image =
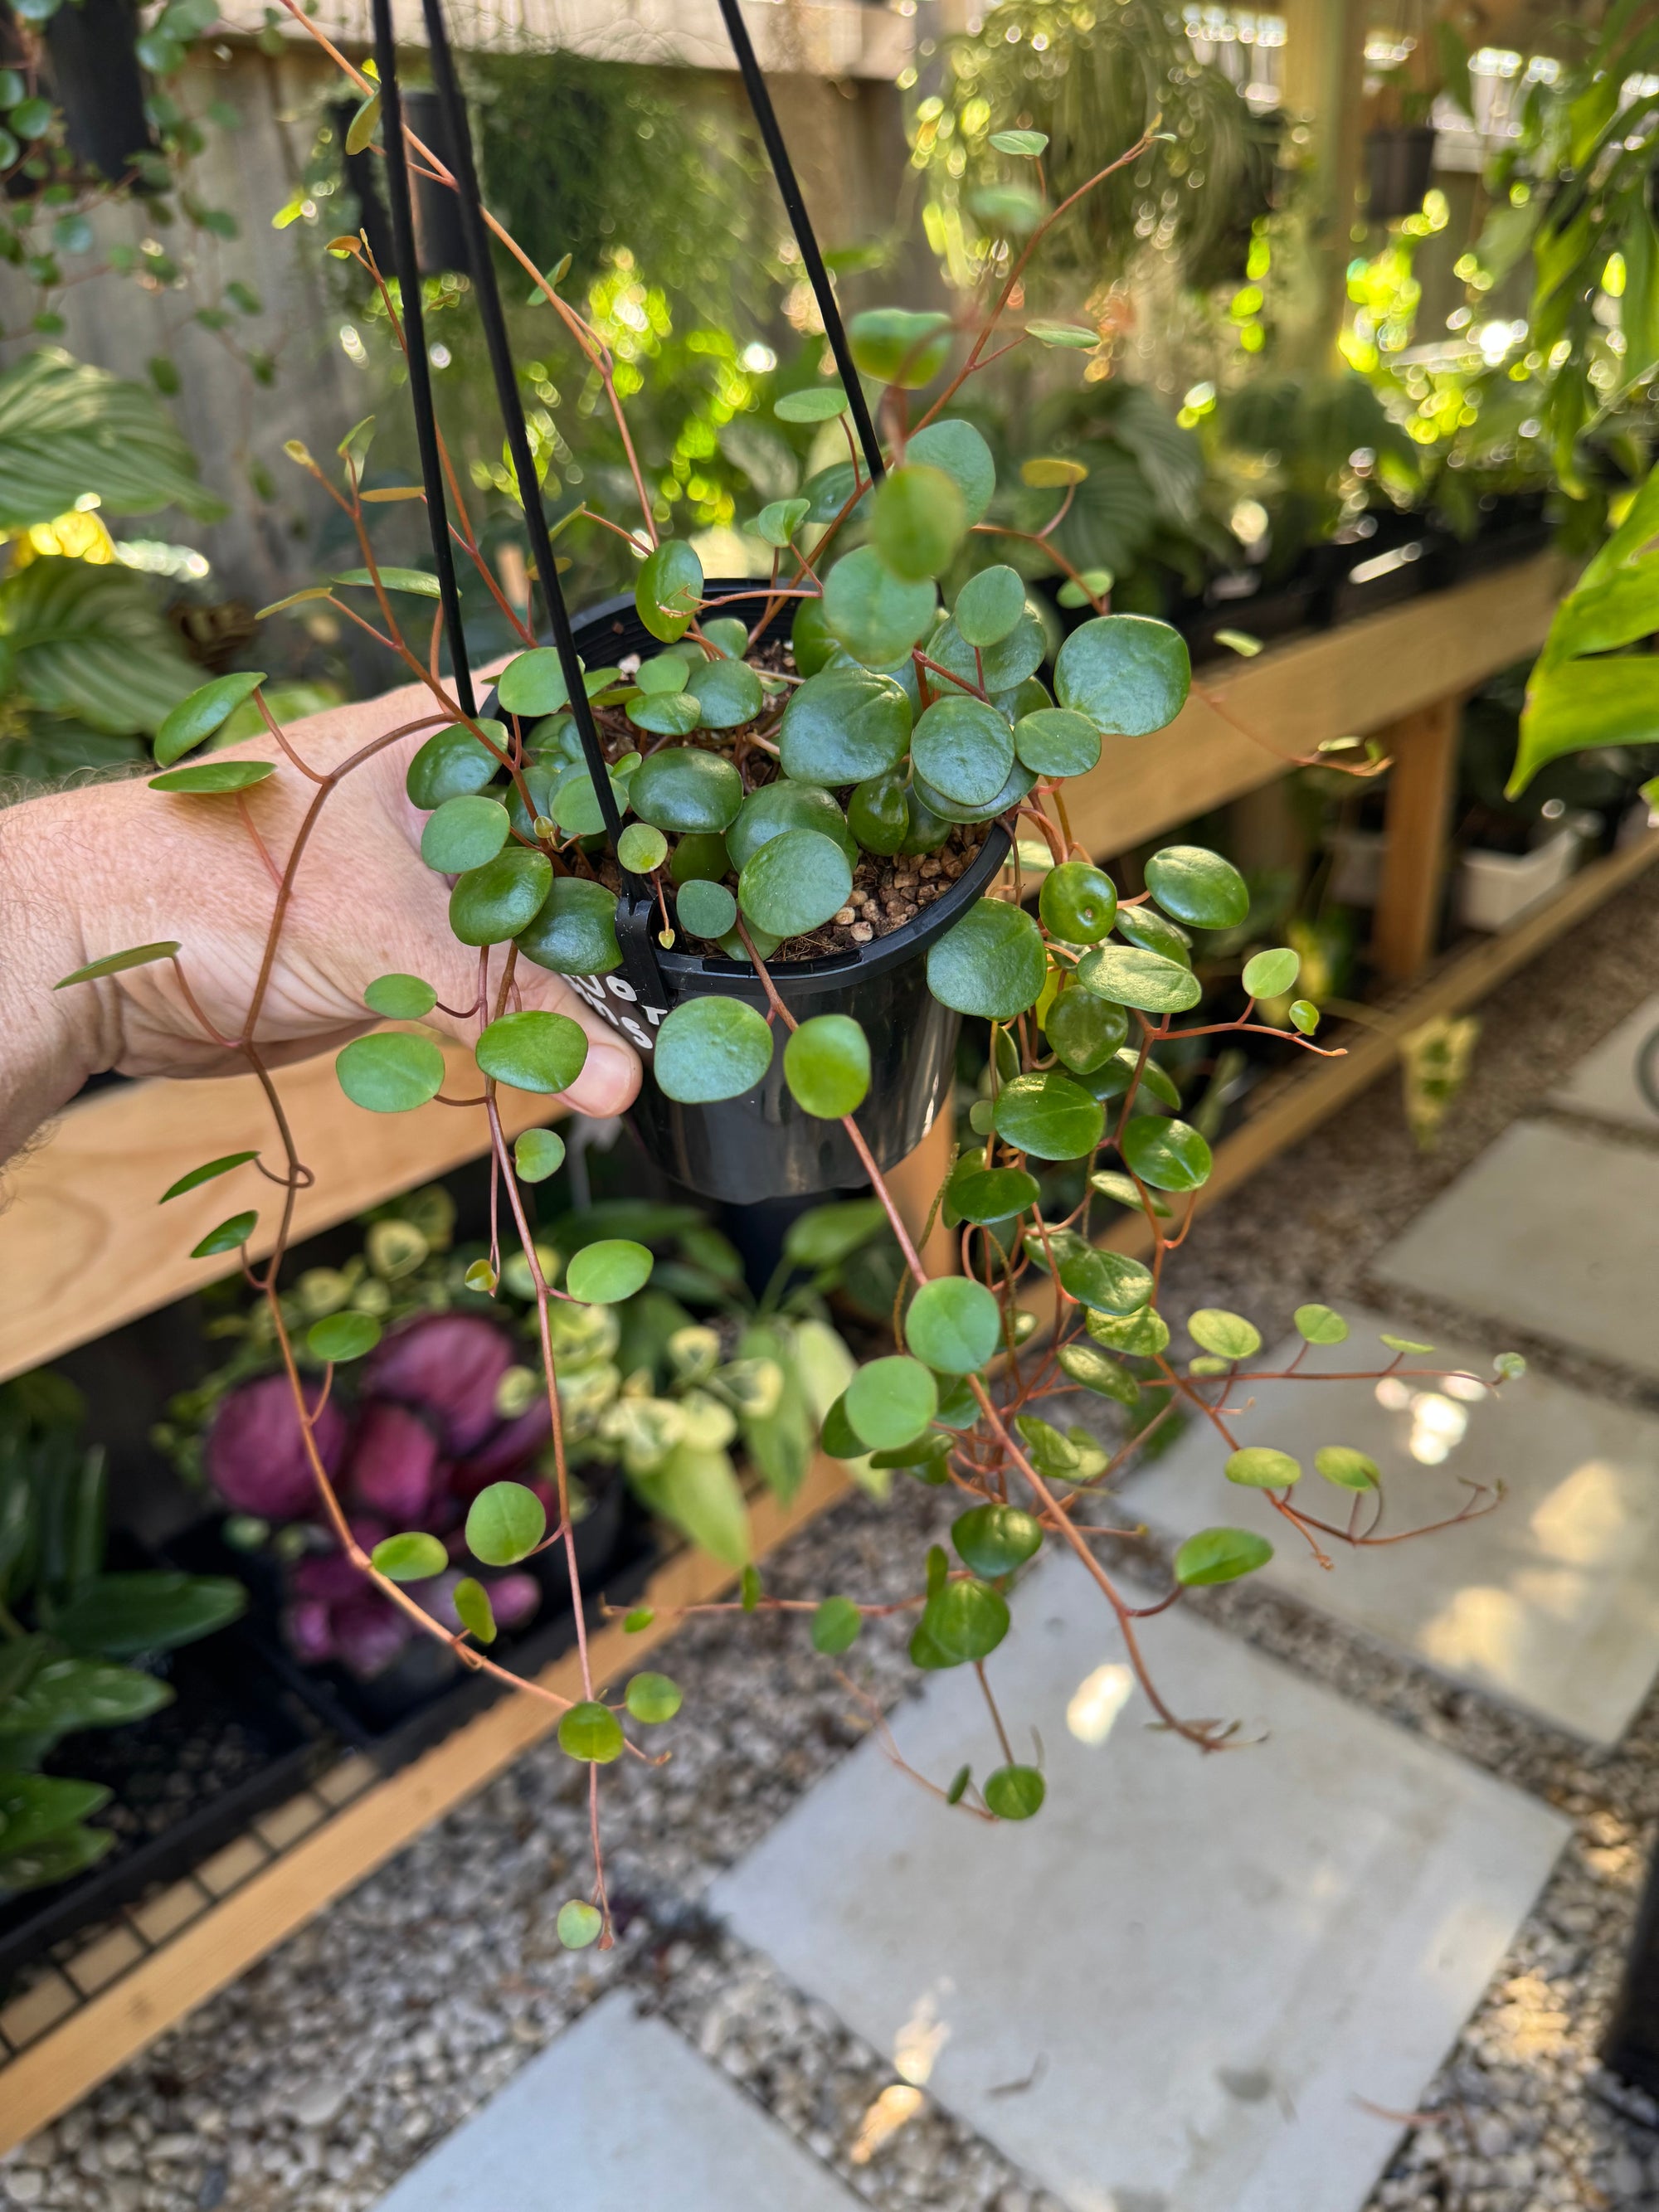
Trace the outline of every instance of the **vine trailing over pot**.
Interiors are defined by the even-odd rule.
[[[970,325],[893,307],[842,325],[733,6],[727,15],[841,373],[781,404],[846,427],[848,459],[762,519],[778,557],[738,623],[685,543],[658,539],[642,487],[635,613],[654,650],[585,670],[562,599],[508,362],[495,369],[554,647],[524,637],[486,712],[451,621],[452,679],[406,638],[396,609],[405,595],[453,606],[452,544],[478,556],[423,390],[418,289],[399,288],[423,459],[435,572],[389,569],[376,560],[362,477],[369,425],[342,441],[338,479],[301,452],[357,532],[363,565],[313,590],[386,647],[430,697],[428,712],[326,767],[270,717],[271,747],[186,760],[262,678],[223,678],[183,702],[156,739],[161,803],[216,806],[273,783],[311,789],[276,875],[275,941],[319,817],[344,777],[402,744],[428,864],[451,881],[449,921],[477,975],[472,999],[445,1014],[472,1029],[480,1097],[448,1101],[439,1047],[408,1030],[363,1035],[338,1054],[346,1093],[373,1112],[447,1103],[480,1109],[532,1297],[553,1463],[550,1500],[511,1478],[487,1486],[469,1509],[466,1540],[479,1567],[507,1572],[550,1540],[562,1544],[578,1588],[559,1336],[646,1287],[656,1262],[647,1243],[620,1234],[583,1243],[554,1279],[524,1195],[560,1164],[556,1132],[505,1137],[500,1085],[556,1099],[581,1073],[588,1036],[574,1019],[521,1003],[527,964],[576,979],[650,1057],[642,1126],[668,1145],[721,1121],[823,1134],[826,1176],[844,1146],[866,1175],[904,1259],[894,1350],[860,1364],[821,1418],[822,1450],[955,1490],[963,1508],[902,1601],[769,1597],[751,1559],[731,1611],[799,1613],[819,1652],[844,1655],[872,1615],[901,1614],[919,1668],[973,1667],[986,1691],[992,1771],[928,1784],[968,1818],[1026,1819],[1043,1802],[1042,1764],[1018,1754],[984,1671],[1010,1628],[1010,1582],[1045,1547],[1071,1552],[1101,1595],[1160,1720],[1192,1745],[1218,1748],[1230,1730],[1175,1713],[1147,1671],[1138,1624],[1195,1587],[1248,1575],[1273,1555],[1259,1528],[1218,1523],[1187,1538],[1164,1598],[1137,1604],[1103,1565],[1096,1508],[1113,1475],[1178,1412],[1211,1425],[1224,1478],[1294,1544],[1380,1543],[1381,1477],[1364,1454],[1334,1443],[1314,1463],[1340,1510],[1303,1504],[1304,1468],[1284,1450],[1236,1443],[1235,1396],[1279,1376],[1246,1317],[1212,1309],[1191,1318],[1194,1356],[1176,1358],[1158,1296],[1212,1164],[1203,1134],[1162,1107],[1179,1101],[1161,1055],[1195,1037],[1265,1029],[1256,1003],[1294,991],[1297,956],[1273,948],[1250,960],[1238,1015],[1204,1019],[1189,933],[1239,925],[1249,894],[1225,860],[1182,843],[1151,858],[1145,891],[1126,896],[1072,834],[1065,787],[1111,747],[1154,745],[1188,696],[1186,649],[1164,624],[1114,613],[1054,556],[1095,610],[1054,656],[1018,574],[994,559],[989,453],[950,404],[971,373],[1005,343],[1092,346],[1093,333],[1052,322],[1005,328],[1029,260],[1066,201],[1036,222]],[[453,1634],[406,1588],[438,1571],[430,1534],[401,1527],[368,1548],[354,1531],[325,1448],[337,1370],[382,1353],[372,1313],[325,1314],[296,1342],[278,1280],[303,1165],[279,1109],[276,1164],[244,1151],[191,1169],[167,1196],[257,1164],[281,1194],[274,1239],[252,1207],[229,1215],[195,1251],[236,1255],[267,1309],[320,1510],[345,1556],[410,1623],[491,1672],[488,1597]],[[965,1016],[988,1024],[993,1086],[933,1206],[953,1236],[962,1272],[931,1276],[883,1173],[903,1143],[876,1089],[896,1079],[932,1120],[938,1037]],[[611,1940],[599,1825],[599,1773],[678,1710],[679,1689],[650,1672],[604,1698],[578,1607],[580,1698],[509,1680],[556,1706],[561,1747],[589,1770],[594,1878],[559,1916],[567,1942]],[[494,276],[463,129],[455,177],[401,132],[388,9],[379,0],[379,87],[349,69],[368,102],[383,100],[392,222],[407,255],[407,157],[458,188],[481,319],[499,334]],[[932,1057],[894,1075],[888,1038],[826,1002],[880,970],[912,988]],[[1115,1453],[1048,1417],[1079,1389],[1122,1407],[1130,1432]],[[400,973],[368,981],[364,1013],[417,1022],[440,1005],[434,985]],[[1089,1241],[1094,1196],[1133,1207],[1148,1225],[1150,1264]],[[164,960],[188,994],[185,948],[170,942],[111,951],[64,984]],[[549,279],[537,279],[616,402],[602,348]],[[268,1089],[257,990],[234,1044]],[[459,108],[436,0],[426,12],[437,88]],[[1321,1305],[1297,1316],[1306,1343],[1341,1343],[1347,1324]],[[498,1234],[465,1281],[494,1297],[509,1266]],[[706,1479],[704,1447],[684,1437],[671,1455],[684,1486]],[[1036,1172],[1070,1167],[1083,1201],[1048,1204]],[[1048,854],[1034,912],[1015,828]],[[1297,1000],[1291,1018],[1305,1051],[1318,1017]],[[1391,1340],[1392,1373],[1420,1355],[1430,1348]],[[1041,137],[1019,133],[1014,150],[1036,162]],[[1056,521],[1074,477],[1054,478]]]

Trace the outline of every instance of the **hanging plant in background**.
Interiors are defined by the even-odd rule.
[[[503,1136],[497,1085],[557,1099],[584,1066],[586,1031],[518,995],[530,967],[567,975],[650,1056],[643,1122],[694,1148],[726,1136],[762,1164],[792,1140],[835,1182],[843,1147],[862,1165],[902,1258],[895,1350],[857,1364],[816,1426],[823,1453],[959,1492],[950,1552],[933,1547],[897,1607],[839,1591],[781,1601],[744,1565],[742,1610],[792,1612],[826,1658],[846,1654],[872,1613],[905,1613],[919,1668],[982,1668],[1008,1634],[1012,1582],[1045,1548],[1069,1553],[1091,1579],[1162,1723],[1191,1745],[1217,1748],[1229,1728],[1177,1714],[1157,1689],[1135,1626],[1194,1587],[1237,1579],[1273,1556],[1260,1528],[1218,1523],[1187,1538],[1164,1597],[1138,1606],[1102,1565],[1090,1508],[1114,1474],[1180,1413],[1210,1424],[1230,1512],[1312,1549],[1377,1541],[1382,1478],[1361,1453],[1322,1449],[1310,1504],[1299,1462],[1276,1448],[1237,1448],[1228,1423],[1237,1394],[1279,1379],[1249,1318],[1214,1309],[1192,1316],[1189,1354],[1157,1310],[1164,1267],[1212,1168],[1164,1062],[1193,1039],[1261,1030],[1258,1006],[1281,998],[1303,1050],[1319,1051],[1293,949],[1269,947],[1244,966],[1240,1012],[1206,1020],[1192,933],[1236,929],[1249,914],[1249,887],[1218,854],[1177,844],[1149,857],[1144,890],[1127,896],[1071,835],[1066,787],[1110,748],[1154,746],[1188,695],[1186,647],[1163,623],[1113,612],[1054,544],[1078,475],[1051,475],[1052,515],[1028,533],[984,520],[997,486],[989,449],[951,403],[988,352],[1023,337],[1062,351],[1093,342],[1073,325],[1014,321],[1013,296],[1048,225],[1038,220],[959,331],[945,315],[884,307],[842,324],[803,217],[796,228],[840,372],[778,402],[781,417],[843,425],[847,456],[758,518],[777,558],[737,618],[686,540],[660,532],[649,486],[638,477],[637,651],[583,667],[490,300],[494,277],[460,131],[460,208],[555,647],[527,627],[488,713],[464,669],[447,683],[428,659],[427,606],[442,600],[456,648],[451,546],[482,570],[470,519],[449,501],[425,391],[419,291],[403,295],[423,450],[435,573],[380,564],[362,477],[371,425],[358,426],[328,465],[299,454],[351,524],[362,562],[312,591],[376,636],[431,703],[404,730],[316,763],[317,734],[192,760],[262,679],[225,678],[184,701],[156,738],[158,804],[208,807],[296,793],[309,826],[343,780],[400,738],[426,865],[448,880],[454,957],[438,980],[400,972],[367,980],[363,1015],[417,1023],[443,1005],[472,1043],[497,1182],[520,1249],[495,1243],[465,1279],[488,1297],[521,1260],[530,1280],[553,1457],[549,1497],[507,1478],[470,1509],[465,1540],[477,1567],[506,1573],[551,1540],[576,1568],[570,1457],[561,1429],[559,1335],[670,1280],[648,1243],[621,1232],[544,1253],[523,1197],[559,1164],[556,1135]],[[325,1315],[302,1340],[322,1384],[305,1380],[280,1281],[286,1237],[279,1225],[271,1257],[248,1274],[266,1304],[315,1498],[346,1559],[416,1632],[451,1639],[404,1587],[437,1571],[429,1531],[398,1526],[368,1549],[352,1529],[324,1433],[337,1370],[392,1356],[374,1315]],[[939,1060],[894,1073],[892,1036],[949,1040],[961,1016],[988,1025],[992,1085],[933,1203],[957,1240],[963,1273],[930,1275],[881,1171],[906,1148],[888,1091],[927,1126]],[[579,1607],[580,1698],[514,1683],[558,1708],[558,1742],[588,1772],[596,1841],[592,1887],[559,1916],[567,1943],[612,1940],[599,1824],[599,1771],[673,1718],[680,1692],[660,1674],[636,1672],[613,1701],[595,1678]],[[440,1095],[447,1063],[432,1038],[405,1028],[363,1034],[337,1055],[341,1085],[367,1111],[411,1111]],[[1042,1763],[1017,1755],[989,1707],[985,1771],[927,1782],[962,1817],[1030,1819],[1043,1804]],[[647,1480],[724,1564],[736,1566],[747,1538],[698,1519],[719,1487],[707,1436],[684,1431]],[[1042,544],[1090,613],[1054,655],[1020,574],[995,557],[960,572],[963,544],[994,556],[999,541]],[[815,999],[825,977],[848,990],[908,978],[909,1019],[879,1028]],[[376,0],[394,222],[409,265],[388,5]],[[589,362],[627,453],[613,357],[545,278],[543,293]],[[170,962],[187,974],[189,947],[169,942],[112,950],[62,981],[68,988]],[[1127,1416],[1117,1449],[1048,1418],[1079,1388],[1110,1401]],[[1150,1265],[1091,1241],[1096,1198],[1146,1223]],[[258,1206],[230,1212],[194,1251],[247,1256],[261,1232]],[[707,1377],[757,1412],[770,1380],[716,1347]],[[1041,838],[1051,860],[1031,911],[1015,829]],[[284,1126],[264,1170],[291,1194],[307,1173]],[[1296,1315],[1305,1343],[1341,1344],[1346,1322],[1312,1304]],[[468,1663],[492,1672],[487,1606],[465,1622]],[[442,15],[428,6],[434,76],[454,117]],[[249,1169],[242,1152],[190,1170],[173,1193]],[[726,18],[757,109],[767,98],[734,7]],[[1389,1338],[1390,1372],[1419,1375],[1429,1347]],[[1056,1205],[1038,1177],[1059,1165],[1081,1194]],[[234,1034],[258,1037],[258,994]],[[296,880],[304,833],[279,863]],[[1522,1372],[1505,1354],[1492,1388]]]
[[[1049,233],[1039,282],[1091,289],[1121,275],[1145,242],[1202,255],[1231,219],[1236,197],[1250,175],[1249,118],[1234,87],[1219,70],[1197,62],[1179,18],[1158,0],[1123,0],[1103,8],[1040,0],[1005,0],[985,12],[979,29],[945,42],[944,89],[923,98],[915,112],[913,161],[927,178],[927,237],[957,285],[971,289],[1011,238],[1028,237],[1047,214],[1088,184],[1088,196]],[[1137,144],[1149,132],[1135,161],[1099,185],[1091,185],[1104,149]],[[1046,142],[1038,169],[1021,166],[1022,140],[1035,133]]]

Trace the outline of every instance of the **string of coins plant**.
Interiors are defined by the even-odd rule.
[[[1093,346],[1093,332],[1051,323],[1001,331],[1028,259],[1063,202],[1006,258],[994,295],[964,331],[944,314],[878,309],[851,323],[856,364],[882,390],[890,465],[872,487],[857,447],[756,523],[776,552],[763,615],[747,629],[708,608],[697,555],[641,515],[636,607],[661,654],[586,674],[625,827],[618,858],[653,884],[664,926],[751,960],[771,1011],[716,995],[684,1000],[661,1022],[649,1080],[693,1106],[748,1093],[781,1046],[787,1085],[803,1112],[842,1122],[896,1237],[909,1279],[895,1308],[899,1350],[860,1364],[822,1417],[821,1447],[874,1480],[896,1468],[960,1493],[951,1556],[934,1546],[908,1600],[769,1598],[751,1563],[731,1610],[801,1613],[817,1650],[842,1656],[872,1615],[909,1615],[919,1667],[975,1668],[1000,1759],[985,1777],[927,1786],[978,1819],[1026,1819],[1043,1802],[1041,1766],[1017,1757],[984,1670],[1010,1627],[1010,1581],[1048,1543],[1075,1553],[1115,1618],[1137,1675],[1164,1723],[1206,1750],[1228,1740],[1224,1725],[1178,1717],[1147,1674],[1136,1626],[1193,1588],[1247,1576],[1273,1555],[1255,1529],[1206,1527],[1180,1547],[1168,1595],[1137,1606],[1103,1566],[1089,1510],[1131,1453],[1181,1408],[1211,1425],[1229,1482],[1262,1498],[1286,1538],[1310,1547],[1383,1542],[1379,1470],[1363,1453],[1334,1443],[1314,1464],[1348,1510],[1334,1519],[1298,1503],[1304,1468],[1281,1449],[1239,1446],[1230,1425],[1237,1393],[1297,1371],[1260,1367],[1261,1334],[1243,1316],[1211,1310],[1188,1323],[1198,1355],[1178,1362],[1156,1304],[1167,1255],[1183,1242],[1212,1160],[1158,1054],[1194,1036],[1281,1032],[1256,1018],[1256,1004],[1294,989],[1296,952],[1268,949],[1249,962],[1236,1018],[1176,1026],[1202,999],[1188,933],[1241,923],[1247,887],[1224,858],[1182,844],[1153,856],[1143,894],[1126,898],[1071,836],[1063,787],[1113,745],[1152,742],[1188,696],[1188,653],[1173,629],[1109,611],[1038,532],[1031,537],[1095,608],[1054,654],[1049,693],[1045,629],[1012,566],[983,565],[995,471],[979,434],[945,410],[968,375],[1004,345]],[[157,736],[153,788],[179,804],[246,807],[246,793],[276,775],[313,786],[277,882],[265,964],[234,1040],[200,1018],[176,941],[116,951],[65,977],[62,987],[164,960],[201,1027],[256,1072],[276,1122],[281,1167],[248,1149],[192,1168],[164,1200],[252,1163],[282,1191],[272,1257],[252,1267],[253,1209],[230,1215],[194,1251],[234,1255],[268,1307],[322,1507],[343,1552],[422,1631],[558,1712],[558,1742],[588,1771],[593,1884],[558,1916],[568,1944],[611,1942],[598,1797],[600,1768],[644,1752],[623,1726],[671,1721],[682,1693],[661,1674],[636,1673],[618,1700],[599,1695],[580,1604],[574,1612],[582,1694],[573,1701],[497,1667],[488,1595],[473,1578],[456,1632],[428,1616],[405,1586],[442,1572],[444,1547],[420,1530],[394,1534],[367,1553],[354,1537],[315,1435],[337,1367],[373,1351],[380,1325],[364,1312],[330,1314],[293,1340],[278,1286],[297,1192],[309,1182],[257,1040],[271,960],[315,823],[340,781],[386,748],[422,736],[406,771],[428,865],[451,880],[450,927],[477,958],[476,994],[448,1016],[477,1024],[477,1099],[443,1098],[444,1057],[428,1036],[376,1031],[345,1046],[336,1064],[347,1096],[375,1113],[441,1103],[480,1108],[533,1292],[556,1474],[555,1522],[525,1484],[495,1482],[473,1501],[465,1535],[481,1566],[502,1569],[562,1542],[578,1588],[554,1313],[628,1299],[652,1274],[650,1249],[614,1236],[585,1245],[558,1273],[533,1235],[522,1190],[557,1170],[562,1142],[545,1128],[506,1141],[499,1086],[557,1097],[581,1071],[588,1041],[575,1021],[520,1003],[520,962],[582,979],[617,967],[614,878],[555,653],[526,643],[499,679],[500,719],[465,716],[437,665],[405,637],[397,602],[437,597],[435,578],[376,561],[362,477],[369,423],[341,441],[341,484],[297,451],[352,525],[363,562],[312,592],[384,647],[431,696],[431,710],[321,770],[265,709],[257,672],[220,678],[184,701]],[[976,845],[996,820],[1034,830],[1052,857],[1032,914],[1018,856],[1008,895],[977,900],[927,955],[933,995],[990,1025],[993,1087],[934,1206],[959,1236],[961,1273],[931,1279],[854,1119],[869,1083],[869,1042],[846,1016],[795,1020],[772,981],[802,939],[846,916],[855,865]],[[1044,1413],[1079,1388],[1152,1414],[1114,1455]],[[1092,1245],[1085,1231],[1095,1195],[1138,1209],[1152,1233],[1150,1265]],[[229,750],[179,766],[249,696],[261,702],[276,758]],[[400,973],[368,983],[365,1015],[417,1021],[440,1003],[430,983]],[[653,1480],[682,1504],[710,1480],[709,1454],[683,1441]],[[1081,1163],[1083,1202],[1052,1218],[1031,1168]],[[847,394],[828,383],[778,403],[792,419],[846,422]],[[793,667],[757,650],[775,613],[794,605]],[[1341,1317],[1308,1305],[1297,1323],[1310,1345],[1342,1341]],[[456,540],[494,592],[451,471]],[[1054,1325],[1041,1343],[1024,1302],[1046,1277]],[[504,1267],[499,1234],[469,1281],[493,1293]],[[1040,167],[1040,136],[1007,132],[1005,150]],[[602,357],[597,337],[538,276],[557,311]],[[913,420],[914,397],[941,378],[961,348],[960,366]],[[1318,1016],[1298,1000],[1291,1017],[1307,1051]],[[1395,1373],[1431,1348],[1389,1339]]]

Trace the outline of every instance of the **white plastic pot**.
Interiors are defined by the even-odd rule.
[[[1516,855],[1483,850],[1467,850],[1459,865],[1455,890],[1456,920],[1464,927],[1492,933],[1506,928],[1560,887],[1578,865],[1583,839],[1578,824],[1569,820],[1546,842],[1527,853]]]

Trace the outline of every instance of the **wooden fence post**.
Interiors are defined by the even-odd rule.
[[[1448,823],[1455,781],[1461,699],[1453,695],[1416,711],[1376,733],[1394,761],[1386,796],[1386,837],[1373,936],[1373,956],[1378,973],[1388,981],[1406,981],[1421,971],[1434,951],[1445,871]]]

